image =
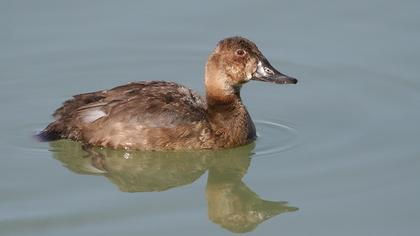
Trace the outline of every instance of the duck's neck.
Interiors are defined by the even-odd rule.
[[[221,147],[231,147],[243,145],[252,142],[256,137],[255,127],[247,110],[243,104],[238,94],[237,96],[233,96],[229,98],[228,103],[226,100],[222,102],[210,96],[207,96],[208,110],[208,118],[213,132],[216,138],[216,143]]]
[[[212,69],[211,65],[207,64],[206,69],[205,81],[206,87],[206,95],[208,110],[208,118],[213,132],[214,132],[218,146],[223,147],[232,147],[247,144],[254,140],[256,136],[255,127],[246,108],[243,104],[240,97],[240,86],[234,87],[226,83],[227,79],[225,74],[220,73],[219,70]]]

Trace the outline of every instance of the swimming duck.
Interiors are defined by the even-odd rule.
[[[134,82],[107,90],[75,95],[54,112],[55,121],[49,124],[38,136],[45,140],[52,140],[64,138],[75,140],[88,145],[116,148],[147,150],[221,149],[234,147],[248,144],[256,139],[256,132],[254,124],[240,96],[241,86],[251,80],[269,82],[280,84],[296,84],[297,80],[281,73],[272,66],[253,42],[242,37],[230,37],[220,41],[209,57],[205,67],[205,81],[206,97],[202,98],[196,93],[186,87],[173,82],[159,81],[150,81]]]

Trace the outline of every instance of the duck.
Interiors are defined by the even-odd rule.
[[[150,150],[154,151],[167,150],[184,150],[223,149],[241,146],[254,142],[257,136],[255,126],[241,98],[240,93],[242,86],[250,81],[256,81],[269,82],[275,84],[297,84],[297,79],[283,74],[274,68],[258,48],[255,43],[243,37],[236,36],[222,39],[211,53],[205,65],[204,81],[205,87],[205,97],[178,83],[165,81],[145,81],[133,82],[110,89],[76,95],[66,101],[52,114],[55,120],[38,134],[41,139],[47,141],[62,139],[68,139],[80,142],[85,145],[117,149]]]

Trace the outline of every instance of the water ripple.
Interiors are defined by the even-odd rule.
[[[27,153],[48,153],[48,144],[44,142],[39,142],[35,136],[39,131],[41,131],[44,124],[39,124],[33,123],[24,125],[9,127],[8,133],[14,134],[9,137],[5,142],[8,146],[10,148]]]
[[[298,133],[296,129],[289,124],[283,123],[278,123],[270,121],[262,120],[256,120],[255,123],[257,127],[257,135],[258,137],[256,142],[255,157],[266,157],[289,150],[296,147],[299,143],[298,138]]]
[[[298,139],[298,132],[292,125],[284,123],[277,123],[272,121],[262,120],[256,120],[255,124],[257,128],[257,137],[255,153],[254,157],[264,157],[289,150],[295,147],[299,144]],[[29,124],[18,127],[14,127],[10,129],[17,131],[13,138],[8,140],[9,146],[10,147],[23,151],[36,152],[48,152],[48,147],[45,143],[41,143],[36,140],[35,134],[41,130],[39,127],[44,127],[40,124]]]

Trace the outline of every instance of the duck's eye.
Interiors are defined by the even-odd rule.
[[[237,49],[239,50],[236,50],[236,55],[240,56],[244,56],[246,54],[245,50],[241,49]]]

